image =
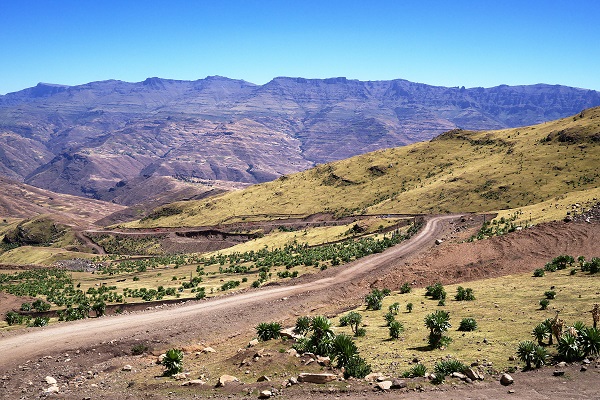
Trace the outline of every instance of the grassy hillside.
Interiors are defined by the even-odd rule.
[[[304,172],[279,178],[275,181],[201,201],[175,203],[155,211],[151,218],[128,224],[129,227],[187,226],[214,224],[239,220],[266,219],[279,215],[307,215],[319,212],[334,212],[338,214],[361,213],[418,213],[475,212],[514,209],[551,200],[556,197],[597,188],[600,181],[600,108],[593,108],[569,118],[533,126],[495,131],[477,132],[458,130],[448,132],[431,141],[375,152],[320,166]]]

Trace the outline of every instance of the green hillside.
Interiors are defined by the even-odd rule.
[[[320,212],[332,212],[338,214],[387,213],[423,213],[476,212],[513,209],[558,199],[568,193],[578,192],[590,198],[600,184],[600,108],[592,108],[572,117],[533,126],[495,131],[476,132],[460,130],[450,131],[430,141],[402,147],[379,151],[324,165],[296,174],[281,177],[277,180],[206,200],[175,203],[156,210],[149,218],[128,224],[129,227],[193,226],[226,223],[243,220],[268,219],[291,215],[308,215]]]

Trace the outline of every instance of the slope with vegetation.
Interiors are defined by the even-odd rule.
[[[163,209],[170,212],[156,211],[157,218],[130,223],[127,227],[193,226],[245,220],[260,219],[284,215],[308,215],[320,212],[331,212],[340,215],[354,214],[479,212],[496,210],[517,209],[544,202],[558,209],[558,200],[565,196],[595,197],[600,179],[600,108],[593,108],[568,118],[533,126],[495,131],[476,132],[460,130],[449,131],[428,142],[423,142],[404,147],[379,151],[324,165],[296,174],[281,177],[274,181],[202,201],[174,203]],[[543,219],[544,215],[536,211],[536,217]]]

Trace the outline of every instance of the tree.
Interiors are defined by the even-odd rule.
[[[361,324],[362,320],[362,316],[358,313],[354,311],[348,313],[345,317],[345,322],[346,320],[347,325],[349,325],[355,336],[358,336],[359,326]]]

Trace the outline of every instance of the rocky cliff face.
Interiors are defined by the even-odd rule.
[[[46,189],[114,201],[116,189],[129,187],[150,177],[167,176],[186,181],[223,181],[254,183],[270,180],[280,175],[305,169],[315,164],[335,160],[378,149],[402,145],[429,139],[442,132],[459,127],[466,129],[492,129],[527,125],[560,118],[600,104],[600,92],[560,86],[541,85],[466,89],[431,86],[402,80],[365,82],[343,78],[322,79],[276,78],[263,86],[220,77],[210,77],[197,81],[181,81],[153,78],[137,83],[114,81],[95,82],[75,87],[44,84],[0,97],[0,174]]]

